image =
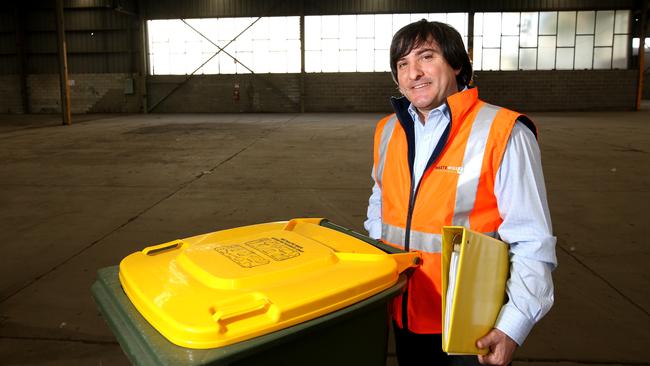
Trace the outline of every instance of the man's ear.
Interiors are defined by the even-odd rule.
[[[454,72],[457,77],[461,71],[460,67],[459,69],[455,69]]]

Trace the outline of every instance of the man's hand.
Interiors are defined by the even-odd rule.
[[[478,359],[481,364],[488,365],[493,365],[504,366],[509,364],[512,360],[513,354],[517,346],[517,343],[504,333],[496,328],[490,331],[487,335],[479,339],[476,343],[478,348],[489,348],[489,352],[485,355],[479,355]]]

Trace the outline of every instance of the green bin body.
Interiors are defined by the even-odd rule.
[[[406,285],[407,277],[403,272],[396,284],[380,293],[347,307],[312,320],[261,336],[224,347],[209,349],[193,349],[180,347],[168,341],[151,326],[134,307],[122,289],[118,275],[118,265],[98,270],[98,279],[91,288],[94,299],[125,353],[133,364],[140,365],[351,365],[386,365],[389,322],[388,304],[393,297],[399,294]]]

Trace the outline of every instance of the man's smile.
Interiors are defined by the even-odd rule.
[[[431,85],[431,82],[426,82],[424,83],[420,83],[415,85],[410,88],[412,89],[420,89],[428,86]]]

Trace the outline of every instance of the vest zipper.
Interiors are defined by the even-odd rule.
[[[405,232],[405,251],[409,251],[410,247],[410,232],[411,228],[412,216],[414,209],[415,200],[420,187],[421,178],[415,190],[412,189],[413,182],[414,178],[412,176],[408,211]],[[408,307],[408,286],[406,290],[402,296],[402,325],[404,329],[408,329],[408,315],[407,311]]]
[[[413,188],[414,177],[412,171],[413,167],[411,167],[411,184],[409,198],[409,204],[406,223],[404,244],[405,251],[410,251],[410,233],[415,201],[425,173],[437,161],[442,150],[447,141],[452,119],[451,109],[446,101],[449,112],[449,116],[450,122],[440,139],[431,156],[414,191]],[[408,288],[410,281],[407,284],[407,288],[402,295],[402,328],[408,330]]]

